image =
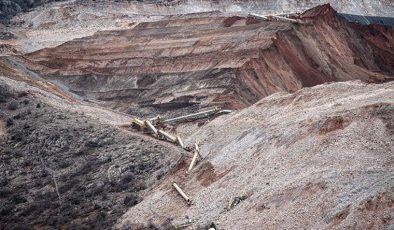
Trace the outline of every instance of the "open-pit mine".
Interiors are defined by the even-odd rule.
[[[257,229],[394,229],[394,2],[390,0],[329,1],[313,0],[257,0],[89,1],[17,1],[0,0],[0,229],[204,229],[208,230]]]

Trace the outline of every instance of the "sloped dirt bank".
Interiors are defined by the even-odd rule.
[[[52,229],[56,228],[99,229],[106,229],[112,226],[116,221],[127,209],[142,201],[145,193],[161,179],[176,163],[181,156],[178,151],[160,144],[150,139],[133,134],[102,123],[98,120],[79,113],[72,113],[54,108],[38,99],[36,95],[28,91],[16,91],[8,87],[3,78],[0,86],[2,90],[1,95],[5,95],[3,89],[7,89],[7,94],[0,103],[1,119],[5,121],[6,131],[5,138],[0,137],[0,173],[1,177],[0,196],[0,225],[2,229],[22,229],[29,228]]]

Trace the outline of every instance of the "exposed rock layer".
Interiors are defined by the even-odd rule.
[[[151,115],[192,111],[198,108],[215,105],[238,109],[251,105],[263,97],[282,90],[293,92],[304,87],[310,87],[326,82],[359,79],[368,82],[385,82],[393,79],[394,69],[394,33],[391,28],[377,25],[363,26],[348,23],[343,19],[327,4],[306,12],[300,17],[304,24],[296,24],[286,21],[260,21],[251,18],[235,17],[228,17],[216,12],[181,16],[155,22],[140,23],[132,29],[126,30],[99,32],[92,36],[71,41],[55,48],[44,49],[27,55],[31,62],[29,67],[40,73],[43,77],[66,85],[72,92],[87,98],[100,101],[107,106],[143,116]]]

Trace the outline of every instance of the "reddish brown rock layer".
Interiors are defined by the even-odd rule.
[[[111,107],[143,115],[150,115],[189,110],[217,104],[232,108],[243,108],[272,93],[284,90],[292,92],[304,87],[309,87],[327,82],[358,79],[368,82],[384,82],[393,79],[394,71],[394,31],[390,28],[379,26],[360,26],[351,24],[340,18],[330,6],[324,5],[305,12],[301,18],[305,24],[295,24],[285,21],[257,21],[251,18],[227,17],[215,12],[208,14],[185,16],[154,22],[141,23],[134,28],[129,30],[99,32],[93,36],[71,41],[55,48],[39,50],[26,56],[34,63],[30,67],[41,73],[44,77],[65,84],[71,91],[87,98],[98,100]]]

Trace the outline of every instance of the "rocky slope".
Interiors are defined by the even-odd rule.
[[[322,0],[304,1],[295,0],[287,1],[280,1],[266,0],[262,1],[250,0],[244,0],[240,1],[234,0],[207,1],[185,0],[141,0],[137,1],[129,0],[120,0],[119,2],[134,2],[133,4],[140,5],[140,8],[150,8],[152,4],[157,7],[163,6],[168,8],[167,11],[174,11],[173,7],[180,9],[184,12],[191,13],[205,11],[219,10],[224,11],[229,11],[233,12],[251,10],[255,11],[260,10],[269,10],[273,11],[294,9],[303,10],[317,6],[328,2],[334,5],[338,10],[350,13],[386,16],[390,16],[391,10],[393,7],[391,0],[385,0],[373,1],[369,0],[357,1],[320,1]],[[27,1],[23,0],[0,0],[0,22],[7,23],[12,17],[21,12],[30,10],[32,8],[53,2],[60,2],[66,0],[31,0]],[[141,2],[150,3],[150,5],[143,4],[140,4]],[[76,1],[80,3],[84,1]]]

